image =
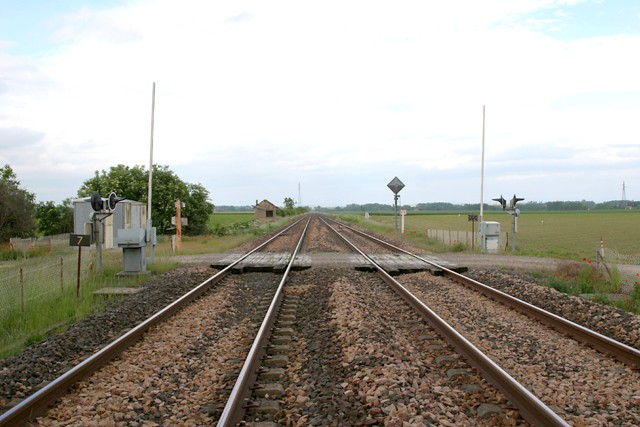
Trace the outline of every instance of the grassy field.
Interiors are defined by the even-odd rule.
[[[216,225],[225,226],[225,227],[239,223],[253,222],[254,218],[254,212],[216,212],[211,215],[209,219],[208,226],[214,229]]]
[[[593,211],[589,212],[551,213],[523,212],[519,219],[516,254],[577,260],[593,257],[602,237],[606,246],[637,260],[640,255],[640,211]],[[105,299],[92,294],[96,289],[112,286],[141,286],[151,275],[145,275],[138,278],[118,279],[114,276],[122,268],[122,252],[118,249],[103,251],[103,272],[90,274],[82,279],[81,296],[76,298],[74,284],[65,284],[63,295],[56,291],[49,297],[30,302],[24,310],[17,306],[0,316],[0,358],[16,352],[26,343],[39,340],[48,333],[60,330],[88,315],[103,310]],[[179,255],[214,253],[226,251],[282,226],[294,218],[289,217],[273,223],[261,224],[253,223],[253,213],[216,213],[211,216],[209,224],[214,233],[202,236],[183,236],[182,252],[173,253],[170,236],[160,236],[156,248],[156,263],[146,268],[158,273],[178,267],[172,256]],[[429,229],[454,230],[472,230],[467,214],[409,214],[405,219],[405,234],[399,238],[414,246],[435,252],[472,251],[466,247],[452,247],[427,238],[425,231]],[[0,261],[0,284],[3,276],[16,276],[16,272],[21,266],[28,271],[38,271],[43,275],[37,286],[60,288],[60,274],[55,267],[47,278],[43,265],[58,262],[52,259],[60,254],[50,254],[36,260]],[[341,214],[339,217],[359,224],[377,233],[394,237],[393,215],[373,214],[366,222],[363,214]],[[555,278],[549,278],[549,286],[575,293],[585,293],[584,283]],[[511,231],[511,216],[505,213],[488,213],[484,220],[500,222],[502,231]],[[629,305],[621,308],[640,313],[640,286],[636,286],[633,298],[629,299]],[[9,299],[6,293],[0,300],[6,303]],[[65,273],[65,281],[75,277]],[[147,261],[151,252],[147,247]],[[578,272],[584,276],[585,268]]]
[[[107,287],[138,287],[151,279],[152,275],[142,275],[117,279],[116,274],[122,270],[122,250],[118,248],[102,250],[103,272],[95,272],[95,255],[85,248],[82,255],[83,262],[80,295],[76,296],[76,251],[65,246],[61,253],[56,252],[37,257],[0,262],[0,342],[0,358],[16,353],[26,344],[40,340],[47,334],[61,330],[84,317],[103,310],[107,298],[93,294],[96,290]],[[150,247],[146,247],[147,257],[147,270],[157,274],[173,269],[179,265],[172,257],[179,255],[214,253],[226,251],[282,226],[293,218],[281,219],[272,223],[254,224],[252,214],[239,213],[221,214],[215,213],[210,220],[211,227],[221,233],[201,236],[183,236],[181,252],[173,252],[170,236],[159,236],[155,251],[155,263],[150,265]],[[65,264],[64,275],[60,271],[60,256],[71,257]],[[23,296],[21,290],[26,285],[29,292]],[[20,285],[23,276],[25,285]]]
[[[600,244],[600,240],[604,239],[605,247],[633,257],[640,257],[640,211],[624,211],[545,212],[522,212],[518,219],[518,225],[516,254],[567,259],[578,259],[594,257],[596,249]],[[423,248],[431,243],[425,241],[424,234],[426,229],[456,230],[471,231],[471,225],[466,214],[410,214],[405,217],[405,235],[401,237]],[[392,215],[375,215],[371,215],[372,227],[386,234],[393,235],[394,219]],[[511,233],[511,215],[501,212],[485,214],[485,220],[501,222],[501,231]],[[432,245],[435,252],[450,251],[452,247]],[[505,253],[510,253],[510,246]],[[477,222],[474,228],[477,232]]]

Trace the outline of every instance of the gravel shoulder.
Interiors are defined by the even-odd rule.
[[[561,259],[524,256],[518,256],[483,254],[441,253],[435,256],[452,263],[472,268],[493,268],[518,270],[523,272],[542,271],[551,272],[555,271],[558,266],[564,263],[570,263],[571,261]],[[630,276],[635,276],[640,274],[640,265],[615,265],[620,271]]]
[[[554,271],[560,263],[567,261],[551,258],[544,258],[524,256],[495,255],[483,254],[442,253],[440,254],[435,254],[435,256],[449,262],[463,266],[472,267],[499,268],[513,269],[531,271]]]

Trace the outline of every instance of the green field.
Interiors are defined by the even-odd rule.
[[[605,240],[606,247],[628,256],[626,264],[637,264],[640,257],[640,211],[593,211],[589,212],[523,212],[519,219],[516,255],[525,255],[561,258],[575,261],[593,257],[601,239]],[[0,316],[0,358],[16,352],[26,343],[39,340],[49,332],[63,328],[89,314],[102,310],[105,301],[92,295],[95,289],[111,286],[140,286],[148,276],[124,280],[115,278],[115,273],[121,269],[121,250],[115,249],[103,253],[104,271],[100,274],[93,273],[83,280],[80,299],[76,298],[74,284],[65,284],[62,297],[56,292],[44,294],[37,302],[29,301],[22,310],[18,304]],[[201,236],[183,236],[182,252],[178,253],[172,251],[170,236],[159,236],[156,252],[156,264],[147,266],[157,273],[177,267],[174,255],[201,254],[223,252],[282,226],[294,218],[289,216],[272,223],[254,223],[252,213],[213,213],[208,224],[214,233]],[[468,247],[446,245],[425,237],[427,229],[471,231],[471,225],[466,214],[426,214],[410,213],[405,219],[405,233],[400,238],[413,246],[434,252],[473,251]],[[35,281],[40,287],[60,290],[59,254],[52,254],[33,260],[3,261],[0,265],[0,285],[4,274],[7,286],[0,286],[0,300],[7,304],[11,297],[9,293],[14,287],[19,268],[23,268],[27,277],[34,271],[39,275]],[[393,214],[372,214],[370,220],[365,221],[363,213],[340,214],[339,218],[351,221],[391,238],[395,236]],[[549,284],[564,292],[579,294],[585,292],[585,284],[575,280],[558,280],[555,276],[548,279]],[[640,314],[640,286],[635,286],[633,294],[626,299],[612,302],[629,311]],[[491,212],[485,215],[485,221],[500,221],[502,231],[511,231],[511,215]],[[54,263],[54,268],[44,269],[41,265]],[[68,272],[63,276],[71,281],[75,276]],[[511,253],[509,249],[501,248],[502,253]],[[64,264],[73,268],[74,262]]]
[[[225,227],[239,223],[253,222],[254,218],[254,212],[214,212],[210,217],[208,223],[209,228],[213,228],[218,225]]]
[[[522,212],[518,218],[517,247],[516,254],[569,259],[593,258],[602,238],[606,247],[632,257],[640,257],[640,211],[635,210],[624,211],[538,212]],[[427,229],[454,230],[471,231],[471,225],[466,214],[424,214],[410,213],[405,218],[405,234],[402,238],[419,244],[423,239]],[[380,226],[376,231],[393,234],[394,215],[385,215],[371,214],[371,222]],[[501,212],[485,214],[485,221],[498,221],[501,225],[501,231],[511,233],[511,215]],[[505,253],[511,253],[510,246]],[[478,223],[474,223],[477,232]],[[440,250],[451,250],[445,247]],[[419,245],[424,248],[424,243]]]

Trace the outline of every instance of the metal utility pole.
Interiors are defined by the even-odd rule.
[[[480,216],[479,220],[481,224],[484,221],[483,214],[483,201],[484,179],[484,163],[485,141],[485,107],[483,104],[483,110],[482,133],[482,141],[481,164],[481,175],[480,198]]]
[[[503,211],[507,212],[511,214],[512,220],[512,230],[511,249],[512,253],[515,253],[516,247],[517,222],[517,218],[520,214],[520,209],[516,208],[517,203],[520,201],[525,200],[524,198],[519,198],[515,194],[511,200],[508,208],[506,204],[507,202],[502,195],[498,198],[491,200],[497,201],[502,207]]]
[[[397,239],[398,223],[398,211],[397,207],[399,195],[398,194],[405,185],[400,180],[397,176],[388,183],[388,187],[394,194],[394,218],[395,232],[395,236]]]
[[[153,150],[154,128],[155,97],[155,82],[153,82],[152,93],[151,127],[150,146],[149,176],[148,185],[147,221],[146,239],[147,243],[151,243],[152,227],[151,211],[152,203],[152,186],[153,164]],[[154,264],[154,251],[155,245],[152,243],[150,254],[150,264]]]
[[[96,250],[96,272],[101,272],[102,270],[102,224],[103,226],[102,219],[98,219],[98,214],[94,212],[93,223],[93,227],[94,239]]]

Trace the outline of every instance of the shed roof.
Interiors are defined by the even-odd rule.
[[[276,209],[277,207],[276,205],[269,201],[265,199],[261,202],[257,203],[254,207],[254,209],[265,209],[263,210],[270,209]]]

